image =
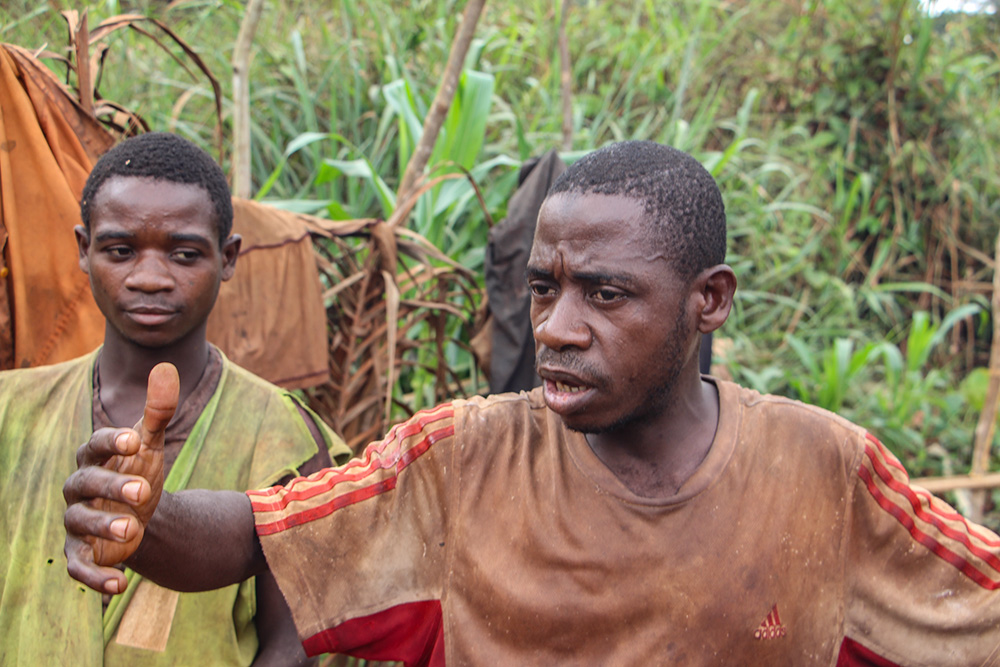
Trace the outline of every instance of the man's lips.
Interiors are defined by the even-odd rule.
[[[145,326],[154,326],[162,324],[170,319],[176,312],[175,310],[157,306],[141,306],[126,309],[127,315],[135,322]]]
[[[554,366],[543,364],[537,368],[538,375],[544,380],[563,385],[575,387],[580,387],[589,386],[590,383],[585,379],[573,373]]]
[[[543,379],[543,390],[546,403],[550,409],[558,413],[571,412],[580,408],[588,399],[595,389],[594,385],[575,375],[559,370],[543,367],[538,369],[539,376]]]

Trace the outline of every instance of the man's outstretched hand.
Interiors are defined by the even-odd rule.
[[[163,485],[163,447],[165,430],[177,407],[179,388],[177,369],[169,363],[161,363],[150,371],[143,419],[132,429],[99,429],[77,452],[78,470],[67,479],[63,491],[68,506],[64,519],[67,534],[64,551],[67,558],[69,575],[99,592],[116,594],[124,590],[126,583],[124,574],[112,566],[122,562],[135,553],[159,501]]]

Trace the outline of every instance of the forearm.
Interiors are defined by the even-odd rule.
[[[255,581],[257,607],[255,621],[259,643],[258,652],[253,663],[253,667],[301,667],[317,664],[317,660],[307,658],[296,631],[289,608],[273,576],[269,572],[257,576]]]
[[[255,533],[252,512],[249,500],[244,493],[230,491],[185,490],[174,494],[163,493],[154,515],[146,528],[140,547],[125,564],[161,586],[184,592],[210,590],[242,581],[267,570],[267,565]]]

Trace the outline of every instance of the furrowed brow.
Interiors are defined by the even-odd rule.
[[[545,280],[553,278],[553,272],[545,270],[536,267],[528,266],[525,270],[524,275],[525,281],[538,280]]]
[[[201,234],[187,233],[170,233],[170,239],[175,242],[186,243],[209,245],[213,244],[213,240]]]
[[[119,230],[110,230],[101,232],[95,236],[95,242],[102,242],[120,240],[130,240],[135,238],[135,235],[125,231]]]
[[[626,288],[635,288],[636,282],[632,276],[625,274],[597,271],[590,271],[586,272],[574,272],[569,275],[575,281],[591,284],[611,285]]]

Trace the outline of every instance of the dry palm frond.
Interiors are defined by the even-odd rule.
[[[45,51],[37,52],[38,57],[54,57],[67,67],[66,84],[75,74],[77,95],[85,112],[98,119],[119,136],[125,136],[149,130],[148,124],[138,115],[116,103],[102,98],[99,91],[99,83],[103,74],[103,66],[110,47],[100,41],[120,29],[130,29],[150,39],[173,59],[193,78],[198,78],[190,63],[207,78],[213,90],[216,114],[218,150],[220,162],[222,158],[222,92],[219,82],[196,51],[164,23],[156,19],[136,14],[120,14],[104,20],[93,30],[89,29],[86,11],[82,15],[73,9],[61,12],[69,28],[69,57],[64,57]],[[187,59],[183,59],[172,50],[170,42],[176,45]],[[166,41],[146,27],[151,26],[170,39]]]
[[[448,364],[445,351],[456,345],[465,350],[474,330],[482,292],[473,274],[442,253],[426,239],[404,225],[419,196],[447,179],[469,178],[485,211],[482,194],[468,173],[418,179],[388,221],[366,219],[335,222],[301,215],[313,231],[316,259],[325,288],[323,296],[328,325],[330,381],[306,392],[310,405],[356,449],[383,434],[395,415],[413,413],[418,400],[401,396],[397,380],[410,376],[416,368],[434,378],[433,400],[439,401],[468,393],[467,380]],[[67,66],[67,89],[72,74],[76,75],[79,106],[90,119],[102,114],[101,122],[121,136],[149,129],[141,118],[118,105],[102,99],[97,88],[108,47],[98,41],[120,28],[130,28],[148,37],[179,61],[166,45],[142,26],[153,25],[173,40],[209,80],[216,94],[216,111],[221,116],[221,96],[218,82],[195,52],[162,22],[136,15],[120,15],[106,20],[89,32],[85,14],[62,12],[70,27],[70,58],[56,57]],[[54,56],[40,51],[34,55]]]
[[[481,292],[472,273],[455,263],[413,231],[375,219],[338,222],[313,219],[319,270],[327,287],[324,296],[329,325],[331,382],[307,391],[311,406],[339,432],[354,450],[382,435],[392,421],[391,410],[395,407],[410,415],[414,410],[413,401],[400,398],[395,381],[410,369],[421,368],[434,376],[434,399],[438,401],[468,392],[463,379],[449,366],[444,352],[450,342],[466,348],[464,342],[472,333]]]

